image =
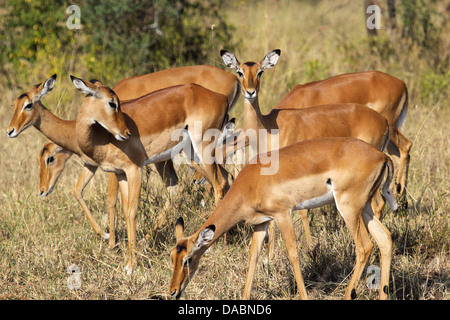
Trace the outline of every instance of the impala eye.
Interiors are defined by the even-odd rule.
[[[261,75],[262,75],[264,71],[262,70],[258,70],[258,71],[256,75],[257,77],[261,77]]]
[[[47,158],[46,162],[47,166],[51,164],[55,161],[55,158],[52,156],[51,156]]]
[[[192,257],[190,257],[183,262],[183,267],[186,267],[191,264],[192,260]]]
[[[244,76],[243,72],[239,71],[237,71],[238,76],[242,78]]]
[[[117,104],[114,102],[109,102],[110,107],[114,109],[117,109]]]
[[[33,105],[32,103],[29,103],[27,104],[22,108],[28,110],[32,109]]]

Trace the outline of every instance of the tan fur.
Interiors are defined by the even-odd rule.
[[[258,76],[258,72],[265,69],[264,64],[267,63],[265,57],[260,63],[254,62],[239,63],[238,59],[229,52],[223,51],[225,64],[229,61],[228,66],[238,71],[241,87],[241,91],[244,96],[244,106],[245,128],[257,130],[264,129],[268,131],[275,129],[279,130],[278,139],[280,148],[305,140],[324,137],[351,137],[360,139],[370,144],[379,150],[383,151],[389,136],[389,127],[386,118],[375,111],[363,105],[354,103],[330,104],[302,109],[295,109],[296,103],[292,99],[283,104],[283,108],[273,109],[266,115],[262,114],[259,105],[259,94],[261,75]],[[311,246],[311,237],[307,215],[307,210],[299,210],[304,225],[307,241]],[[273,240],[271,234],[273,234],[273,225],[271,222],[269,230],[269,260],[273,253]],[[375,215],[380,218],[384,203],[380,197]],[[258,150],[258,153],[274,150],[270,143],[272,139],[268,138],[267,149]],[[247,99],[249,91],[252,95],[252,99]],[[238,140],[242,139],[238,135]]]
[[[82,80],[72,77],[74,83],[82,92],[89,93],[84,99],[77,118],[76,130],[78,144],[83,153],[82,157],[87,164],[93,163],[107,171],[112,171],[117,175],[124,205],[124,212],[127,228],[129,248],[128,260],[126,268],[131,270],[135,262],[135,251],[136,219],[141,182],[142,167],[154,156],[175,146],[178,142],[172,141],[171,134],[176,129],[188,128],[188,131],[193,130],[195,121],[202,121],[203,132],[210,128],[220,128],[223,124],[228,108],[227,97],[194,84],[171,87],[146,95],[138,99],[123,102],[120,108],[111,113],[107,104],[115,95],[105,95],[109,88],[95,86]],[[205,176],[213,185],[217,201],[222,197],[228,185],[227,175],[223,168],[215,164],[209,166],[203,165],[198,166]],[[125,137],[129,129],[130,137],[125,141],[118,141],[117,137]],[[104,129],[111,133],[106,135]],[[80,86],[76,83],[85,84]]]
[[[405,83],[401,80],[383,72],[375,71],[369,71],[339,75],[323,80],[296,86],[277,104],[276,109],[287,108],[304,108],[331,103],[358,103],[363,104],[373,109],[387,118],[390,129],[390,142],[391,146],[388,149],[396,162],[397,172],[396,181],[399,193],[403,193],[407,182],[407,172],[412,144],[399,130],[403,122],[406,115],[408,100],[408,95]],[[397,150],[391,151],[392,147],[399,150],[399,159],[397,156]]]
[[[66,163],[73,153],[51,142],[47,142],[44,146],[39,155],[38,159],[40,167],[39,180],[39,191],[41,196],[46,196],[52,192],[53,188],[65,166]]]
[[[257,260],[268,222],[273,219],[277,222],[280,228],[294,272],[300,298],[306,299],[307,295],[301,272],[294,231],[290,210],[299,203],[316,198],[332,189],[335,202],[355,242],[357,255],[354,272],[345,295],[346,300],[351,298],[373,246],[368,234],[373,237],[381,252],[381,276],[380,299],[388,298],[389,273],[392,249],[392,243],[389,232],[374,215],[370,205],[371,199],[384,180],[384,187],[389,184],[392,177],[387,167],[392,166],[392,162],[386,155],[360,140],[351,138],[320,138],[301,142],[273,151],[279,153],[279,171],[273,175],[260,175],[261,168],[268,165],[259,163],[247,165],[241,172],[226,195],[203,225],[192,235],[188,237],[184,236],[182,224],[177,223],[176,229],[177,245],[172,249],[173,275],[169,290],[170,294],[179,298],[198,268],[200,258],[207,248],[228,230],[239,222],[256,223],[249,259],[249,268],[243,294],[243,299],[249,299]],[[396,202],[391,200],[390,205],[395,208]]]
[[[53,116],[41,103],[37,97],[42,90],[44,83],[33,87],[14,101],[14,114],[7,132],[10,132],[16,125],[20,131],[32,124],[46,135],[50,135],[58,141],[58,145],[68,147],[59,149],[57,146],[47,147],[47,150],[60,150],[52,155],[55,157],[55,165],[48,167],[41,165],[40,193],[45,196],[54,186],[65,165],[68,153],[73,151],[76,155],[81,155],[75,136],[75,120],[65,121]],[[189,67],[175,68],[149,74],[136,76],[119,81],[113,89],[121,100],[134,99],[155,91],[171,86],[190,83],[197,83],[209,89],[227,95],[230,109],[234,106],[239,96],[238,90],[239,84],[236,77],[226,72],[211,66],[191,66]],[[114,225],[114,205],[117,198],[118,182],[115,175],[111,173],[109,179],[108,205],[110,214],[109,247],[113,248],[115,244]],[[83,209],[96,234],[107,236],[101,229],[93,217],[82,196],[82,191],[89,181],[85,175],[91,170],[87,169],[85,173],[81,174],[79,181],[85,182],[77,184],[78,188],[75,192],[75,196]],[[178,179],[172,161],[168,160],[154,165],[170,192],[177,185]],[[25,103],[35,101],[34,109],[30,112],[23,112],[22,109]],[[164,216],[158,218],[159,223],[154,229],[158,229],[164,221]],[[170,204],[167,200],[161,214],[162,216]],[[94,84],[96,86],[103,85],[98,79]],[[45,160],[41,155],[40,163]],[[48,177],[45,182],[42,177]],[[41,116],[45,123],[36,124],[42,122]],[[45,155],[50,156],[49,151]]]

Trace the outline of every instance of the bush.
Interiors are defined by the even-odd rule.
[[[60,0],[10,0],[7,6],[0,7],[0,14],[3,22],[0,28],[0,61],[1,65],[12,63],[15,69],[20,69],[25,77],[28,68],[36,68],[45,62],[49,62],[52,70],[71,69],[76,65],[77,69],[101,77],[105,81],[112,79],[117,82],[117,75],[126,76],[145,73],[180,65],[209,63],[210,54],[217,55],[216,51],[224,46],[233,48],[230,38],[231,27],[226,24],[219,12],[221,1],[192,0],[188,1],[164,0],[151,1],[147,0],[141,1],[135,0],[111,1],[81,0],[77,2],[81,12],[81,29],[68,29],[66,22],[70,15],[66,13],[68,2]],[[3,68],[3,73],[7,73],[8,68]]]

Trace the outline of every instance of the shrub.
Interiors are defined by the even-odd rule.
[[[208,58],[223,46],[233,48],[230,39],[230,28],[219,13],[220,1],[193,0],[189,1],[163,0],[152,1],[148,0],[140,1],[135,0],[111,1],[81,0],[77,2],[81,13],[81,29],[70,30],[65,23],[70,16],[66,12],[68,4],[64,0],[12,0],[0,10],[3,22],[0,28],[0,64],[12,63],[15,69],[22,69],[22,73],[26,73],[25,69],[40,67],[45,59],[53,69],[61,69],[68,60],[70,65],[63,68],[69,69],[77,63],[77,70],[84,69],[88,72],[102,77],[105,82],[113,78],[117,82],[117,75],[126,76],[150,72],[179,65],[208,63]],[[6,74],[7,68],[3,68],[2,72]]]

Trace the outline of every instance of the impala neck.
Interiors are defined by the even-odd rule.
[[[103,130],[99,124],[90,122],[85,119],[77,119],[76,128],[77,135],[76,140],[82,153],[88,156],[89,158],[94,159],[96,152],[98,155],[100,148],[108,144],[107,138],[110,133],[104,132],[97,132]],[[100,159],[95,159],[96,161]],[[92,142],[95,141],[95,143]]]
[[[251,101],[244,99],[244,118],[246,130],[249,129],[260,130],[264,129],[268,135],[257,132],[258,145],[251,148],[256,152],[259,153],[264,153],[273,149],[279,149],[279,136],[272,131],[274,129],[280,130],[279,129],[276,118],[272,112],[266,116],[262,114],[259,106],[258,97]],[[257,149],[253,148],[257,147]]]
[[[250,100],[244,98],[244,122],[246,129],[250,129],[251,128],[256,130],[259,129],[266,129],[265,126],[265,117],[261,112],[259,105],[259,101],[258,97],[254,98],[256,99]]]
[[[199,238],[199,233],[205,228],[206,228],[214,224],[215,228],[214,237],[208,246],[202,249],[206,250],[210,246],[231,228],[240,222],[246,220],[245,217],[246,210],[242,208],[242,204],[244,203],[244,199],[240,191],[235,193],[231,188],[226,195],[218,204],[216,208],[209,217],[206,221],[192,237],[195,241]]]
[[[76,141],[75,120],[64,120],[57,117],[53,114],[44,106],[40,103],[40,108],[38,108],[40,115],[39,119],[34,123],[34,127],[47,137],[50,140],[61,147],[76,154],[80,154],[80,150]]]

